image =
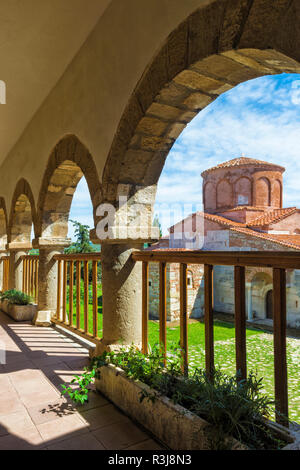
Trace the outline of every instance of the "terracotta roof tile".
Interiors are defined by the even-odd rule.
[[[269,225],[277,222],[294,213],[298,210],[296,207],[292,207],[288,208],[276,209],[267,213],[262,216],[255,219],[248,223],[247,224],[248,227],[253,227]]]
[[[225,168],[229,168],[243,166],[256,166],[260,165],[269,167],[276,168],[280,171],[285,171],[285,168],[279,165],[268,162],[255,159],[246,157],[238,157],[240,158],[235,158],[208,169],[202,172],[202,176],[208,173],[217,169]]]
[[[274,242],[282,246],[295,249],[300,251],[300,235],[274,235],[266,233],[261,232],[257,232],[251,229],[247,228],[238,228],[232,227],[230,230],[241,233],[258,238]]]

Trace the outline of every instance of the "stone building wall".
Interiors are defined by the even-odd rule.
[[[246,268],[246,313],[248,319],[263,319],[267,318],[267,293],[272,290],[272,270],[267,268]],[[215,266],[213,275],[214,295],[213,304],[215,312],[234,314],[234,268],[230,266]],[[204,272],[203,265],[188,265],[188,314],[190,318],[201,318],[204,314]],[[300,270],[287,271],[287,322],[290,327],[300,327]],[[172,321],[179,320],[180,316],[180,276],[178,264],[170,264],[167,269],[167,320]],[[150,319],[159,319],[159,263],[150,263],[149,270],[149,313]]]

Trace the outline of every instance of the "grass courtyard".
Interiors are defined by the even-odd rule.
[[[256,330],[252,328],[247,328],[247,360],[248,372],[252,371],[257,372],[258,377],[263,377],[264,392],[274,399],[274,371],[273,338],[271,334],[261,330]],[[235,374],[235,330],[232,324],[225,322],[215,321],[214,326],[215,354],[215,366],[228,374]],[[289,415],[291,420],[300,422],[300,339],[287,338],[288,379],[289,401]],[[191,322],[188,327],[189,349],[189,359],[190,371],[198,367],[204,368],[205,364],[204,331],[204,324],[201,322]],[[172,344],[179,344],[179,326],[167,327],[167,345],[169,349]],[[149,344],[153,345],[159,341],[159,323],[155,321],[149,321]],[[98,305],[98,336],[102,337],[102,306]],[[88,330],[91,334],[93,330],[92,318],[93,318],[93,308],[91,303],[89,305],[88,326]],[[84,328],[83,307],[83,302],[81,302],[81,313],[80,324],[82,329]],[[73,323],[76,326],[76,303],[74,298]],[[102,292],[99,290],[98,295],[100,296]]]

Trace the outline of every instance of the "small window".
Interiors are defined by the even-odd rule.
[[[238,195],[238,205],[247,205],[248,203],[248,197],[243,195]]]
[[[298,308],[298,301],[294,302],[296,303],[296,308]]]
[[[191,279],[189,276],[187,280],[187,285],[190,286],[191,284]]]
[[[152,281],[149,281],[149,287],[153,286],[152,285]]]

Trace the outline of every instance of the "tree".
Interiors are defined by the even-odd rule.
[[[66,254],[86,253],[90,253],[94,252],[99,251],[99,247],[91,242],[89,238],[89,232],[90,228],[88,225],[84,225],[77,221],[71,220],[70,221],[75,229],[74,233],[75,237],[75,241],[68,247],[64,250]],[[92,279],[92,268],[91,263],[88,263],[88,273],[89,281],[93,280]],[[101,280],[101,276],[102,272],[101,267],[101,263],[98,263],[98,280]],[[83,280],[83,265],[81,268],[81,277]],[[76,265],[74,271],[74,280],[76,275]]]
[[[154,227],[158,227],[159,229],[159,238],[163,237],[162,236],[162,228],[159,220],[159,216],[156,214],[154,217],[153,221],[153,225]]]
[[[74,233],[76,240],[69,247],[65,249],[65,253],[69,254],[78,253],[88,253],[95,252],[96,248],[94,244],[90,241],[89,236],[89,231],[90,227],[88,225],[84,225],[77,221],[71,220],[70,221],[75,229]]]

